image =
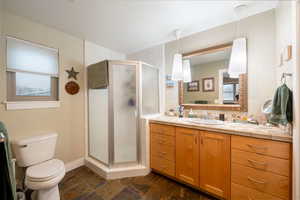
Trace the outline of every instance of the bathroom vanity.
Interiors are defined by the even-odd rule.
[[[236,125],[229,123],[215,125],[191,123],[174,117],[161,117],[150,120],[151,156],[151,168],[156,172],[222,199],[241,200],[289,200],[291,196],[292,182],[291,168],[292,160],[292,138],[277,128],[272,128],[249,125]]]

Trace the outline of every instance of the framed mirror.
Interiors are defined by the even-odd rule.
[[[223,44],[187,53],[183,54],[183,59],[189,59],[190,61],[192,82],[186,83],[181,82],[179,84],[179,103],[187,109],[191,108],[195,109],[210,110],[217,110],[240,111],[247,112],[247,92],[248,94],[247,85],[247,74],[242,74],[235,78],[229,77],[228,70],[232,47],[232,42],[229,43]]]

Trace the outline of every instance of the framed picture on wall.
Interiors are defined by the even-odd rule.
[[[190,92],[195,92],[199,91],[199,81],[193,81],[188,83],[187,84],[187,91]]]
[[[203,92],[213,92],[215,90],[214,79],[215,78],[211,77],[209,78],[203,78],[202,81],[202,88]]]

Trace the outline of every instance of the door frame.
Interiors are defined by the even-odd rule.
[[[294,49],[293,70],[294,71],[293,76],[293,84],[294,104],[294,113],[293,136],[293,191],[293,199],[296,200],[300,199],[300,134],[299,136],[300,130],[300,60],[299,56],[300,50],[300,0],[293,1],[292,10],[293,8],[293,17],[292,21],[294,29],[292,37]]]

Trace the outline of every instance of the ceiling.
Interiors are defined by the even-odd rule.
[[[191,66],[195,66],[207,63],[219,61],[224,60],[229,60],[230,58],[231,52],[231,48],[226,48],[225,50],[219,51],[213,53],[205,54],[197,56],[194,56],[189,59],[191,64]]]
[[[207,1],[201,0],[134,0],[21,0],[5,0],[5,9],[15,14],[29,18],[34,21],[50,26],[62,31],[103,46],[124,53],[130,53],[175,39],[173,33],[175,29],[182,29],[182,36],[186,36],[198,32],[223,24],[231,22],[237,19],[234,8],[238,1],[222,0]],[[245,17],[259,13],[276,7],[277,1],[268,0],[266,1],[244,1],[248,6],[240,12],[239,17]]]

